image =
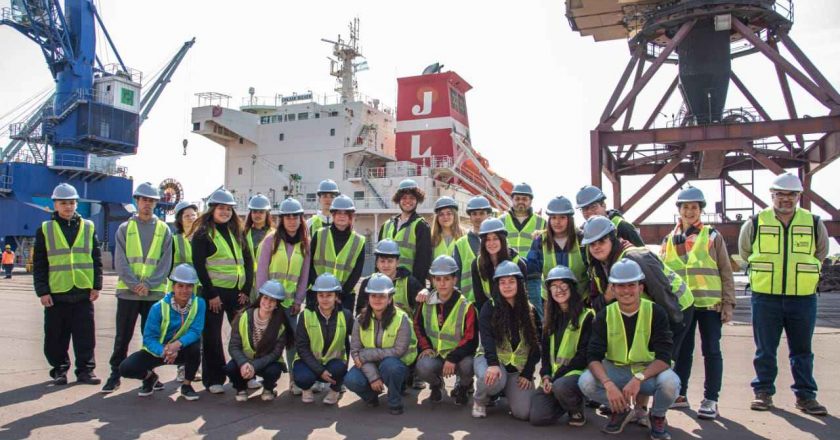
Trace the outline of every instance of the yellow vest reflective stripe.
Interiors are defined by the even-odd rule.
[[[136,219],[133,218],[128,220],[126,231],[125,246],[126,257],[132,272],[136,276],[139,281],[144,281],[153,274],[163,254],[162,244],[169,227],[162,221],[157,219],[152,241],[146,255],[143,254],[141,241]],[[150,292],[157,292],[162,293],[166,290],[167,282],[164,278],[158,286],[150,286]],[[126,283],[122,280],[118,278],[117,287],[117,291],[130,291]]]
[[[423,319],[425,330],[430,342],[438,355],[445,358],[450,352],[457,348],[458,344],[463,337],[469,303],[460,295],[446,318],[442,327],[439,325],[438,308],[436,305],[422,304],[422,308],[421,312]],[[457,291],[452,293],[457,295]]]
[[[219,231],[212,230],[210,233],[214,244],[216,248],[216,252],[208,258],[206,266],[210,279],[215,287],[230,289],[243,289],[246,279],[242,249],[239,243],[233,234],[229,232],[233,250]]]
[[[663,263],[662,268],[664,274],[669,281],[672,293],[677,297],[681,310],[685,310],[694,304],[695,299],[691,290],[679,274],[678,274],[667,265]],[[625,256],[627,252],[651,253],[646,247],[630,247],[621,253],[616,261],[618,261]],[[600,289],[600,283],[595,283],[599,285],[599,291]]]
[[[680,275],[687,284],[694,297],[694,304],[698,307],[711,307],[721,302],[722,288],[722,283],[717,264],[709,253],[710,233],[712,229],[708,226],[704,226],[697,236],[690,252],[687,252],[684,256],[680,256],[673,241],[674,235],[673,231],[668,237],[665,250],[664,264]]]
[[[460,285],[461,294],[470,302],[474,302],[474,296],[472,276],[472,262],[475,260],[476,256],[471,247],[470,247],[468,235],[465,235],[456,240],[455,247],[458,251],[461,262]]]
[[[519,337],[520,341],[515,350],[512,350],[508,337],[504,337],[496,346],[497,356],[501,365],[509,365],[514,366],[520,373],[524,368],[527,362],[530,351],[530,346],[526,341],[523,333],[521,330]]]
[[[328,226],[319,230],[315,238],[316,242],[315,248],[317,253],[313,257],[312,263],[317,274],[331,273],[337,278],[339,282],[344,283],[349,277],[359,256],[363,250],[365,243],[365,238],[352,230],[348,241],[337,255],[335,253],[334,243],[331,231]]]
[[[255,358],[256,352],[251,343],[249,320],[248,314],[249,310],[245,309],[241,314],[239,319],[238,330],[240,338],[242,342],[243,353],[245,354],[248,359],[252,360]],[[277,338],[282,337],[285,331],[285,327],[282,323],[279,329]],[[284,363],[282,355],[278,359],[279,363]],[[267,334],[263,334],[262,338],[269,337]],[[253,313],[258,313],[256,308]]]
[[[252,233],[253,229],[249,229],[245,236],[249,249],[254,267],[255,274],[257,269],[258,263],[258,258],[261,252],[262,243],[266,237],[270,234],[275,232],[274,228],[269,227],[265,234],[260,242],[255,245],[253,241]]]
[[[410,306],[408,294],[408,276],[398,279],[394,282],[395,290],[393,297],[393,299],[395,306],[401,309],[411,316],[413,316],[413,311]]]
[[[585,308],[580,314],[578,321],[577,329],[573,329],[570,322],[567,326],[561,339],[559,346],[556,345],[555,334],[551,334],[549,343],[551,358],[551,371],[554,376],[560,367],[568,365],[577,352],[581,334],[582,327],[587,317],[594,314],[593,309]],[[578,375],[582,374],[582,370],[573,370],[566,373],[563,377],[574,375]]]
[[[54,220],[42,222],[42,232],[44,236],[49,266],[49,285],[51,294],[59,294],[68,292],[74,288],[87,289],[93,288],[94,273],[92,252],[93,244],[94,225],[91,221],[82,219],[79,224],[79,228],[71,248],[68,243],[58,222]]]
[[[568,255],[569,268],[577,279],[578,293],[582,295],[586,290],[588,283],[587,265],[584,262],[578,242],[576,240],[568,245],[571,249]],[[543,234],[542,239],[543,264],[542,271],[543,281],[541,287],[542,291],[541,295],[544,300],[549,297],[549,293],[544,281],[550,270],[558,265],[554,246],[549,246],[547,234]]]
[[[321,325],[317,315],[320,312],[307,309],[303,311],[304,327],[309,339],[310,348],[314,357],[320,362],[324,364],[334,359],[340,359],[346,362],[348,358],[345,348],[345,341],[347,333],[347,326],[345,316],[342,309],[338,308],[333,310],[333,314],[337,313],[336,330],[326,354],[323,354],[325,344]],[[301,359],[296,352],[295,360]]]
[[[268,270],[268,279],[279,281],[283,286],[286,293],[287,297],[282,303],[283,306],[288,308],[294,304],[294,294],[297,290],[298,285],[302,272],[304,260],[303,249],[303,243],[299,242],[293,246],[293,250],[291,256],[288,255],[285,242],[281,242],[277,248],[276,252],[272,254]],[[267,246],[273,246],[273,243],[268,243]]]
[[[394,346],[399,329],[403,320],[408,321],[408,326],[410,330],[411,338],[408,351],[399,359],[405,364],[410,366],[415,360],[417,356],[417,339],[410,317],[400,309],[396,308],[396,313],[388,327],[384,330],[380,347],[377,347],[375,343],[375,320],[372,316],[368,328],[360,328],[360,337],[363,348],[392,348]]]
[[[180,339],[190,328],[197,314],[198,307],[198,300],[195,294],[193,294],[190,303],[190,307],[185,320],[169,340],[165,339],[170,325],[171,306],[165,298],[158,301],[160,308],[161,318],[159,342],[162,345]],[[143,350],[153,354],[148,348],[144,345]]]
[[[415,257],[417,244],[416,237],[416,230],[417,226],[424,218],[418,217],[411,222],[411,223],[397,231],[396,228],[396,219],[389,220],[384,226],[382,239],[388,238],[394,240],[399,246],[400,251],[399,266],[405,267],[412,272]]]
[[[655,360],[655,353],[649,350],[649,344],[652,332],[653,302],[642,298],[637,314],[637,319],[632,346],[628,349],[627,339],[622,315],[617,302],[612,303],[606,307],[607,343],[606,359],[618,366],[630,366],[633,373],[642,372],[649,364]]]
[[[617,229],[621,223],[625,221],[623,217],[621,215],[617,214],[613,214],[610,218],[610,220],[614,225]]]
[[[433,260],[441,255],[452,256],[456,245],[457,239],[452,238],[447,245],[445,237],[440,237],[440,242],[434,247],[433,252]]]
[[[780,295],[811,295],[815,293],[821,271],[821,262],[815,257],[816,245],[816,232],[814,228],[814,216],[808,211],[798,207],[787,229],[776,217],[772,207],[758,213],[757,227],[752,245],[752,253],[748,260],[750,285],[753,292]]]
[[[532,214],[522,227],[522,230],[517,229],[514,223],[512,214],[509,212],[503,215],[502,219],[504,220],[505,228],[508,233],[507,240],[509,247],[516,249],[521,255],[527,255],[533,240],[532,236],[535,231],[545,229],[545,221],[542,217]]]

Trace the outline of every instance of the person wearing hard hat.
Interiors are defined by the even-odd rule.
[[[341,391],[348,365],[348,354],[350,350],[350,330],[354,324],[353,316],[349,310],[341,308],[337,300],[342,288],[340,282],[331,274],[327,273],[319,276],[313,284],[312,289],[316,294],[317,305],[313,308],[308,307],[304,309],[302,318],[298,320],[295,341],[297,352],[293,366],[293,381],[302,391],[302,400],[305,404],[314,402],[314,386],[318,383],[329,384],[329,390],[323,399],[323,404],[336,405],[341,396]]]
[[[35,292],[44,308],[44,353],[51,368],[49,373],[54,385],[67,385],[67,372],[71,366],[68,350],[71,337],[75,356],[75,374],[79,383],[97,385],[102,382],[94,373],[95,363],[94,356],[95,342],[94,309],[93,302],[98,299],[103,284],[101,254],[93,222],[84,219],[76,212],[79,196],[73,185],[62,183],[55,188],[52,194],[54,210],[49,221],[43,222],[36,232],[33,253],[33,280]]]
[[[180,396],[189,401],[200,399],[191,384],[196,374],[201,358],[199,343],[204,325],[206,304],[203,298],[197,296],[193,291],[198,278],[194,268],[188,264],[180,264],[172,271],[170,278],[173,283],[173,289],[151,307],[143,334],[143,347],[120,363],[119,372],[121,377],[143,380],[138,396],[144,397],[152,395],[159,378],[153,369],[163,365],[183,365],[185,369],[185,377],[181,380]]]
[[[333,200],[330,210],[333,222],[330,226],[321,228],[313,235],[310,246],[310,253],[313,257],[309,272],[310,283],[320,275],[326,273],[332,273],[342,284],[342,291],[339,297],[339,302],[344,309],[353,311],[355,295],[354,289],[361,276],[364,265],[364,257],[365,237],[353,230],[353,225],[356,209],[353,201],[345,195],[340,195]],[[315,294],[307,294],[307,305],[311,308],[316,305]]]
[[[518,265],[510,261],[502,261],[496,268],[493,276],[492,293],[494,300],[487,303],[480,310],[479,318],[480,348],[474,360],[476,379],[472,417],[483,418],[487,416],[486,407],[492,397],[504,392],[513,417],[522,420],[528,420],[530,416],[530,402],[534,392],[533,375],[537,363],[540,359],[539,333],[537,329],[541,327],[539,318],[527,297],[523,273]]]
[[[535,232],[546,229],[545,219],[533,212],[532,205],[534,195],[531,186],[526,183],[515,185],[511,194],[513,202],[510,210],[501,216],[507,233],[507,239],[509,246],[517,251],[520,256],[524,258],[531,248]],[[538,314],[542,318],[543,303],[541,273],[537,271],[532,273],[526,273],[527,289],[529,300],[534,306]]]
[[[775,178],[770,187],[773,206],[762,211],[743,224],[739,236],[739,255],[747,262],[751,290],[752,322],[756,353],[753,363],[757,375],[751,383],[755,396],[750,408],[757,411],[767,411],[774,407],[772,397],[775,393],[775,381],[777,373],[777,349],[783,330],[788,341],[790,362],[794,383],[792,389],[796,397],[796,408],[808,414],[822,416],[828,414],[827,409],[816,400],[817,385],[813,375],[814,355],[812,349],[812,341],[816,318],[817,302],[816,289],[819,282],[821,263],[828,255],[828,233],[825,225],[819,217],[797,206],[803,191],[802,183],[797,176],[786,173]]]
[[[470,302],[475,302],[473,285],[472,264],[479,252],[481,244],[480,235],[480,229],[482,222],[492,215],[492,208],[488,200],[482,196],[475,196],[467,202],[466,212],[470,219],[471,229],[463,236],[456,241],[454,250],[452,255],[456,262],[459,268],[457,284],[463,296]]]
[[[679,213],[679,220],[673,231],[664,239],[660,254],[664,264],[682,276],[695,297],[695,310],[691,321],[686,323],[687,329],[680,352],[674,354],[674,369],[681,379],[681,391],[673,407],[678,408],[689,407],[687,393],[695,346],[695,333],[699,326],[705,369],[704,398],[697,413],[699,419],[715,419],[718,414],[718,401],[723,372],[723,363],[720,344],[722,324],[731,320],[736,301],[734,277],[724,237],[712,227],[702,223],[701,214],[706,202],[704,195],[699,188],[689,187],[679,192],[676,203]]]
[[[319,205],[319,210],[307,220],[306,224],[309,230],[309,235],[312,236],[320,229],[331,225],[332,221],[330,210],[333,201],[340,193],[338,185],[332,179],[325,179],[320,182],[318,187],[317,194]]]
[[[3,251],[2,256],[2,267],[5,273],[5,279],[11,279],[14,266],[15,254],[12,250],[10,244],[6,244]]]
[[[598,402],[608,402],[611,412],[609,420],[601,431],[611,434],[620,434],[633,417],[633,406],[643,405],[642,396],[654,397],[649,417],[650,435],[651,439],[671,439],[667,428],[666,413],[675,400],[680,386],[679,376],[670,368],[673,341],[667,312],[659,305],[642,297],[642,293],[647,286],[646,275],[635,261],[623,257],[610,268],[609,283],[613,288],[616,300],[597,313],[593,323],[587,351],[588,370],[579,377],[579,386],[585,397]]]
[[[254,278],[254,267],[251,253],[244,235],[242,222],[234,209],[237,203],[233,195],[225,189],[220,189],[211,194],[207,201],[207,208],[198,219],[194,234],[191,241],[193,262],[201,284],[201,295],[207,302],[207,310],[202,341],[202,383],[210,393],[219,394],[224,392],[223,385],[226,377],[224,372],[225,360],[222,338],[223,317],[231,324],[238,312],[248,304]]]
[[[447,255],[441,255],[434,260],[430,268],[430,272],[434,289],[426,302],[421,303],[414,320],[414,327],[418,342],[419,354],[416,366],[416,373],[419,378],[429,383],[431,390],[430,401],[436,403],[442,400],[445,389],[444,378],[455,375],[459,380],[451,394],[456,405],[466,405],[468,398],[468,391],[473,385],[473,362],[478,343],[477,313],[475,307],[463,297],[456,286],[458,267],[454,259]]]
[[[261,401],[272,401],[276,396],[275,386],[283,371],[288,371],[282,357],[284,348],[289,347],[293,344],[293,329],[284,312],[281,304],[286,294],[283,284],[276,280],[268,280],[258,289],[259,297],[251,306],[238,314],[231,324],[231,331],[228,348],[231,359],[223,369],[236,391],[235,401],[244,402],[248,400],[248,381],[258,376],[262,377],[262,386]]]
[[[259,251],[264,238],[270,233],[274,231],[269,214],[271,207],[271,202],[267,197],[261,194],[257,194],[250,199],[248,206],[249,212],[246,218],[244,229],[244,235],[252,256],[255,274],[257,270]],[[258,298],[258,293],[255,288],[251,293],[251,300],[255,302]],[[262,284],[255,283],[255,287]]]
[[[399,185],[397,190],[392,199],[393,203],[397,205],[401,212],[382,225],[378,235],[378,239],[392,239],[399,244],[401,256],[399,264],[409,270],[415,278],[425,284],[432,259],[433,252],[430,228],[425,219],[417,213],[417,208],[425,201],[425,193],[413,179],[404,179]]]
[[[608,210],[605,202],[607,198],[600,188],[590,185],[586,185],[580,189],[576,195],[576,200],[577,208],[580,209],[585,221],[594,216],[603,216],[608,218],[615,226],[617,236],[631,243],[635,246],[642,247],[644,243],[637,230],[634,225],[624,219],[621,212],[615,209]]]
[[[127,356],[129,345],[133,336],[139,315],[141,329],[145,328],[149,312],[154,304],[163,298],[168,286],[167,277],[172,269],[172,235],[168,226],[154,215],[155,206],[160,199],[159,189],[148,181],[138,185],[133,193],[137,212],[128,220],[120,225],[115,236],[114,266],[118,276],[116,290],[117,302],[115,335],[113,351],[110,359],[111,373],[100,393],[109,394],[120,387],[119,366]],[[163,389],[163,384],[155,383],[156,389]]]
[[[387,399],[390,415],[401,415],[404,411],[402,394],[409,371],[409,366],[413,364],[417,356],[417,341],[410,317],[395,305],[391,298],[395,290],[392,280],[387,276],[382,274],[373,274],[367,285],[368,303],[354,324],[350,344],[350,356],[354,364],[345,377],[345,386],[355,393],[371,407],[379,406],[378,395],[387,389]]]
[[[453,198],[446,196],[442,196],[435,202],[434,209],[435,214],[431,230],[431,238],[433,249],[433,259],[443,255],[452,256],[455,248],[455,244],[464,234],[461,228],[458,212],[458,204]]]
[[[188,264],[192,265],[192,252],[190,240],[193,232],[192,227],[195,223],[197,217],[198,207],[196,204],[188,201],[182,201],[177,203],[174,209],[175,220],[174,224],[175,232],[172,237],[173,250],[172,263],[172,269],[181,264]],[[185,366],[178,366],[177,381],[183,381],[185,376]],[[167,290],[172,292],[172,282],[170,278],[168,283]]]
[[[578,385],[578,379],[587,367],[587,351],[594,311],[586,307],[582,297],[578,295],[576,275],[570,268],[560,265],[551,269],[545,277],[545,284],[550,296],[546,301],[541,343],[541,385],[532,398],[531,403],[530,421],[532,425],[539,426],[552,424],[563,414],[568,414],[568,425],[578,427],[585,425],[586,421],[583,405],[583,396]]]
[[[375,272],[386,275],[391,279],[395,286],[395,292],[392,299],[396,307],[400,308],[412,318],[415,314],[418,304],[425,300],[429,293],[420,281],[415,278],[408,269],[399,265],[400,253],[399,245],[395,241],[388,239],[383,239],[374,246],[375,266]],[[358,315],[368,303],[365,288],[371,277],[362,279],[355,309]]]
[[[525,262],[515,249],[508,247],[507,232],[502,221],[495,218],[490,218],[483,221],[479,231],[480,241],[480,249],[477,257],[473,260],[471,270],[473,282],[474,302],[479,311],[487,301],[493,299],[491,295],[491,284],[497,266],[505,261],[511,261],[517,264],[521,272],[525,273],[527,269]]]
[[[576,286],[581,289],[578,293],[583,294],[588,287],[587,263],[585,257],[585,252],[581,249],[579,232],[575,226],[574,219],[574,210],[570,201],[563,196],[559,196],[549,201],[546,212],[549,217],[548,225],[532,243],[526,259],[527,270],[532,274],[539,274],[543,280],[550,270],[559,265],[571,268],[577,280]],[[544,300],[548,299],[548,287],[544,281],[540,290]],[[538,308],[538,313],[543,319],[543,311]]]

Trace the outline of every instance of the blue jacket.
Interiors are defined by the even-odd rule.
[[[543,236],[541,235],[532,241],[532,244],[526,259],[526,263],[528,274],[538,274],[542,275],[543,266],[544,262],[543,257],[543,251],[542,246]],[[555,245],[555,257],[558,265],[563,265],[568,267],[569,263],[568,253],[563,250],[557,250]]]
[[[171,291],[165,295],[163,299],[155,303],[150,310],[143,333],[143,345],[145,349],[155,356],[162,357],[164,346],[160,342],[161,323],[162,319],[161,310],[161,302],[170,302],[173,295]],[[180,339],[183,348],[199,341],[204,327],[206,304],[203,298],[198,297],[193,293],[192,302],[192,307],[198,307],[196,315],[190,327]],[[171,342],[171,339],[181,326],[181,317],[180,313],[170,307],[170,317],[165,339],[166,343]]]

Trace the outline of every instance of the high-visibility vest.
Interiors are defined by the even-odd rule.
[[[310,229],[310,236],[314,235],[313,233],[325,227],[328,227],[330,224],[324,221],[318,213],[312,215],[309,227]]]
[[[251,343],[250,337],[249,314],[249,310],[245,309],[241,314],[239,319],[238,328],[239,335],[242,342],[243,353],[245,354],[248,359],[253,360],[257,354]],[[277,336],[278,339],[284,335],[285,331],[285,325],[281,324]],[[280,363],[284,364],[282,354],[278,360]],[[263,338],[270,336],[266,334],[263,334]],[[258,313],[257,309],[253,309],[254,313]]]
[[[368,328],[360,328],[360,337],[363,348],[391,348],[394,346],[399,329],[404,320],[408,321],[408,326],[410,330],[411,340],[407,352],[399,359],[406,365],[410,366],[416,360],[417,354],[417,339],[410,317],[400,309],[396,308],[396,313],[387,328],[384,330],[381,342],[381,346],[377,347],[375,343],[375,324],[372,316]]]
[[[268,280],[278,280],[283,286],[288,298],[282,301],[282,305],[287,308],[294,304],[294,294],[297,290],[302,272],[304,261],[304,252],[302,241],[294,245],[291,256],[288,255],[285,242],[281,242],[277,248],[276,252],[272,254],[268,270]],[[269,242],[269,246],[274,245]]]
[[[580,314],[578,319],[577,328],[572,328],[572,324],[570,321],[563,333],[559,346],[556,343],[555,333],[551,335],[549,342],[551,369],[552,375],[556,374],[560,367],[568,365],[577,352],[583,325],[588,316],[594,315],[594,311],[586,307]],[[563,375],[564,377],[582,374],[582,370],[572,370]]]
[[[410,306],[408,292],[408,276],[398,279],[394,281],[395,292],[393,296],[393,300],[396,307],[401,309],[406,312],[409,316],[413,316],[413,311]]]
[[[244,263],[243,254],[241,246],[233,234],[229,232],[233,250],[220,232],[212,229],[210,232],[212,240],[216,248],[216,252],[207,259],[206,267],[210,278],[214,286],[219,288],[234,289],[243,289],[246,281],[246,277]]]
[[[439,325],[438,306],[425,303],[421,306],[421,312],[425,331],[434,349],[438,355],[444,358],[457,347],[464,335],[466,323],[466,317],[470,304],[462,295],[458,295],[458,299],[453,306],[442,327]],[[452,294],[457,295],[457,290]]]
[[[185,238],[183,233],[180,233],[173,235],[173,262],[172,267],[174,268],[181,264],[188,264],[193,265],[192,256],[191,241]],[[168,279],[167,282],[167,291],[170,292],[173,290],[173,282]],[[193,290],[194,294],[198,292],[198,286],[201,286],[200,281],[194,285]]]
[[[587,272],[587,266],[584,262],[582,254],[576,239],[574,242],[566,244],[572,249],[568,254],[569,268],[577,278],[578,292],[580,295],[585,291],[588,277]],[[542,287],[542,297],[545,301],[550,295],[544,281],[550,270],[558,265],[555,251],[553,243],[550,243],[547,234],[543,234],[542,241],[543,264],[542,271],[543,280]]]
[[[469,243],[468,233],[458,239],[455,243],[455,247],[458,251],[461,262],[460,283],[460,291],[467,301],[472,302],[475,300],[474,296],[472,276],[472,262],[475,260],[476,256]]]
[[[412,271],[417,248],[416,229],[418,224],[425,220],[418,216],[411,223],[397,231],[396,226],[397,220],[394,218],[387,222],[384,226],[382,237],[379,239],[392,239],[399,245],[400,255],[398,265],[406,268],[410,271]]]
[[[514,223],[512,214],[509,212],[501,216],[508,234],[507,238],[508,246],[515,249],[522,255],[526,255],[530,248],[533,240],[533,235],[535,231],[545,229],[546,225],[545,220],[535,214],[531,214],[529,218],[523,225],[521,230],[517,229]]]
[[[606,307],[607,343],[606,359],[618,366],[630,366],[633,373],[642,372],[649,364],[655,360],[655,353],[649,350],[649,344],[652,332],[653,302],[642,298],[638,312],[633,341],[629,351],[623,319],[618,303],[614,302]]]
[[[678,273],[687,284],[694,297],[694,304],[698,307],[711,307],[721,302],[722,288],[722,282],[717,264],[709,252],[710,235],[711,227],[704,225],[696,238],[690,251],[683,256],[679,255],[675,246],[673,231],[667,238],[663,263],[672,270]]]
[[[0,262],[0,264],[6,265],[10,265],[14,264],[15,255],[13,251],[8,250],[4,250],[2,254],[2,262]]]
[[[776,217],[772,207],[758,213],[756,232],[752,244],[752,253],[748,259],[750,285],[753,292],[778,295],[811,295],[815,293],[820,278],[821,262],[815,257],[816,245],[815,217],[807,210],[798,207],[790,223],[786,228]]]
[[[136,219],[132,218],[128,220],[126,231],[126,248],[125,246],[126,257],[132,272],[139,281],[145,281],[153,274],[163,255],[163,251],[162,247],[165,236],[168,230],[168,226],[162,221],[156,218],[156,226],[151,244],[146,255],[143,254],[141,241]],[[150,286],[149,293],[164,293],[167,286],[167,282],[165,278],[156,286]],[[116,288],[118,293],[121,291],[128,292],[130,291],[127,285],[122,279],[118,279]]]
[[[356,261],[364,248],[366,238],[352,230],[348,241],[337,255],[335,253],[334,243],[332,233],[329,227],[325,227],[318,231],[315,238],[316,242],[315,247],[316,253],[313,257],[312,263],[318,276],[324,273],[331,273],[337,278],[339,282],[344,283],[349,277],[353,270]]]
[[[253,229],[249,229],[245,235],[246,241],[248,245],[249,251],[251,255],[254,268],[254,272],[256,272],[258,263],[258,257],[259,257],[262,244],[262,240],[261,242],[255,244],[253,240],[252,233]],[[269,227],[266,233],[263,237],[263,239],[270,234],[275,232],[274,228]]]
[[[338,308],[333,310],[333,314],[337,314],[336,320],[336,330],[333,338],[325,354],[324,349],[325,343],[321,325],[317,315],[320,312],[307,309],[303,311],[304,327],[309,339],[310,348],[314,357],[324,365],[331,360],[336,359],[347,361],[347,354],[345,345],[345,341],[347,333],[347,326],[344,311]],[[300,359],[297,353],[294,360]]]
[[[530,350],[530,346],[526,341],[524,334],[520,329],[519,338],[519,343],[514,351],[512,348],[511,343],[506,335],[499,343],[497,340],[496,348],[497,356],[501,365],[510,365],[514,367],[520,372],[523,370],[528,360]]]
[[[451,239],[448,245],[444,237],[440,237],[440,242],[434,247],[433,252],[433,260],[441,255],[452,256],[454,252],[456,245],[457,239]]]
[[[49,285],[51,294],[59,294],[68,292],[75,287],[81,289],[93,289],[94,269],[92,251],[93,246],[94,224],[88,220],[81,220],[73,245],[69,245],[58,222],[54,220],[42,222],[42,232],[44,236],[49,267]]]
[[[161,317],[159,343],[163,345],[179,339],[188,331],[196,317],[199,306],[197,296],[193,293],[190,303],[191,305],[186,318],[178,329],[169,340],[165,339],[169,328],[171,311],[172,307],[166,299],[162,299],[158,301],[160,309]],[[150,349],[144,345],[143,350],[154,355]]]

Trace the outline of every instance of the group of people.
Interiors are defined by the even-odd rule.
[[[335,405],[348,388],[373,408],[384,391],[390,414],[403,414],[405,390],[429,385],[431,402],[443,401],[446,377],[456,377],[450,395],[455,404],[466,405],[473,396],[472,417],[483,418],[502,396],[515,418],[546,426],[564,416],[571,427],[586,424],[585,405],[591,404],[610,416],[603,431],[618,434],[632,421],[648,426],[652,439],[670,438],[665,417],[669,409],[689,406],[687,395],[696,331],[699,326],[705,370],[704,395],[697,413],[703,419],[716,419],[723,371],[720,343],[722,324],[731,319],[735,303],[733,272],[722,235],[701,220],[706,201],[700,189],[688,187],[677,198],[679,221],[664,240],[659,256],[645,247],[635,227],[607,206],[601,189],[586,185],[574,197],[586,223],[577,228],[572,201],[562,196],[549,200],[544,219],[532,210],[533,192],[526,183],[514,186],[512,208],[496,219],[490,201],[478,195],[465,204],[470,227],[461,229],[458,202],[446,196],[435,201],[432,225],[416,212],[426,194],[413,180],[405,179],[392,197],[401,212],[383,224],[374,247],[375,271],[362,280],[366,238],[354,230],[355,205],[331,180],[322,181],[317,192],[321,209],[305,222],[303,206],[294,199],[283,200],[272,225],[270,200],[260,194],[250,199],[244,223],[236,212],[234,195],[222,188],[211,195],[204,212],[186,201],[175,206],[175,232],[152,214],[160,194],[150,183],[139,184],[133,194],[138,211],[116,232],[117,312],[111,371],[101,393],[115,392],[124,377],[142,380],[139,395],[148,396],[164,387],[154,369],[164,364],[177,364],[180,395],[188,401],[200,398],[192,385],[198,377],[208,392],[222,395],[226,379],[232,383],[237,401],[248,401],[251,389],[261,388],[260,399],[274,400],[279,376],[288,373],[292,393],[308,404],[322,391],[324,404]],[[756,348],[753,410],[770,410],[775,392],[776,353],[782,331],[787,334],[798,408],[814,416],[828,413],[817,401],[811,347],[820,263],[827,253],[827,231],[818,217],[796,205],[803,189],[798,177],[784,173],[771,186],[773,205],[744,223],[739,242],[740,254],[749,264]],[[61,183],[52,194],[56,212],[37,232],[34,254],[34,287],[45,309],[45,352],[54,384],[67,384],[69,341],[73,340],[78,382],[100,384],[95,374],[93,305],[102,287],[102,264],[93,224],[76,213],[78,194],[73,186]],[[139,316],[143,335],[143,349],[128,356],[128,348]],[[222,342],[223,318],[231,324],[227,363]]]

